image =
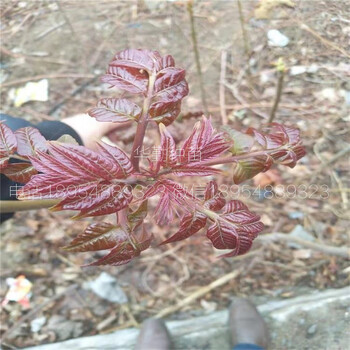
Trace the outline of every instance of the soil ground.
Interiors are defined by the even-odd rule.
[[[275,7],[261,7],[257,1],[243,1],[243,19],[239,14],[236,1],[199,1],[194,4],[195,22],[207,102],[215,126],[222,124],[222,109],[226,110],[230,126],[241,128],[249,126],[258,127],[266,122],[275,99],[277,80],[274,63],[282,56],[287,68],[281,100],[275,121],[300,127],[308,155],[293,169],[279,168],[269,175],[247,183],[240,192],[234,187],[236,195],[262,216],[266,228],[263,234],[279,232],[288,233],[297,228],[325,247],[333,246],[344,247],[348,244],[349,190],[347,174],[349,168],[346,153],[339,157],[339,153],[349,147],[349,60],[350,6],[348,1],[276,1],[260,1],[264,5],[274,3]],[[213,249],[200,234],[184,242],[148,250],[138,259],[123,267],[83,268],[78,266],[93,260],[91,254],[69,254],[61,249],[88,224],[90,220],[72,221],[68,212],[52,213],[46,210],[19,213],[2,225],[1,256],[1,298],[7,293],[6,278],[24,274],[33,284],[30,310],[23,310],[20,305],[12,303],[1,309],[1,330],[4,348],[22,347],[54,342],[74,337],[108,333],[115,330],[134,326],[233,270],[239,270],[238,276],[169,316],[173,319],[184,319],[227,307],[232,296],[254,296],[257,301],[294,297],[312,289],[340,288],[349,284],[349,265],[346,259],[301,246],[292,246],[284,241],[256,242],[248,256],[234,259],[216,259]],[[86,111],[101,97],[114,94],[97,80],[115,52],[127,48],[148,48],[173,55],[178,65],[186,69],[191,92],[184,102],[182,120],[173,124],[172,130],[180,141],[203,111],[186,3],[179,1],[131,1],[1,1],[1,78],[2,85],[1,108],[3,112],[35,122],[45,119],[54,120]],[[105,301],[83,286],[84,282],[96,279],[104,271],[114,276],[130,301],[121,306]],[[9,90],[43,78],[49,79],[49,100],[45,102],[30,102],[15,108]],[[286,47],[268,46],[267,31],[277,29],[290,39]],[[177,222],[171,228],[154,226],[149,218],[147,224],[159,242],[176,230]],[[129,150],[133,134],[129,131],[117,136],[117,144]],[[31,332],[31,321],[45,316],[45,323],[39,331]],[[226,73],[224,88],[225,102],[220,104],[220,74],[224,69]],[[292,67],[305,66],[309,71],[294,76]],[[64,323],[69,324],[70,332],[56,332]],[[218,182],[229,186],[230,172]],[[242,37],[241,18],[246,32],[246,41]],[[226,52],[226,60],[222,60],[222,51]],[[264,189],[255,192],[258,184]]]

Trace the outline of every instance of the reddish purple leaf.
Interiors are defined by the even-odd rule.
[[[135,68],[139,70],[145,70],[151,73],[154,71],[158,71],[163,68],[168,61],[168,59],[163,60],[159,53],[156,51],[137,49],[127,49],[117,53],[114,58],[110,64],[111,66],[124,67]]]
[[[226,202],[221,191],[219,191],[217,183],[214,181],[210,181],[207,185],[205,192],[204,198],[205,202],[204,206],[210,209],[210,210],[217,211],[223,208],[226,203]]]
[[[5,124],[1,121],[0,124],[0,162],[1,168],[3,168],[7,166],[9,158],[9,156],[15,152],[17,147],[17,141],[15,136],[11,129]]]
[[[145,218],[146,218],[148,211],[148,206],[147,199],[140,204],[140,206],[133,212],[129,213],[127,217],[129,225],[130,225],[132,230],[133,230],[143,223]]]
[[[101,122],[126,122],[132,120],[138,121],[142,111],[140,107],[136,104],[126,99],[107,98],[103,98],[98,102],[97,106],[88,110],[88,114],[92,117]]]
[[[13,181],[21,183],[26,183],[30,180],[33,175],[37,174],[37,172],[34,167],[30,164],[26,163],[10,163],[6,168],[2,169],[1,170],[2,175],[3,174]]]
[[[180,229],[173,235],[165,241],[161,243],[161,245],[183,240],[197,233],[200,229],[204,227],[207,221],[207,217],[201,213],[196,211],[195,213],[187,213],[182,217],[180,225]]]
[[[218,249],[235,249],[237,252],[237,247],[239,247],[239,239],[238,234],[234,226],[222,220],[218,219],[214,224],[209,227],[207,233],[207,237],[211,240],[214,247]]]
[[[125,178],[129,175],[134,171],[132,164],[129,157],[126,154],[126,153],[116,146],[112,146],[102,142],[97,144],[98,148],[100,154],[110,160],[114,163],[118,164],[119,168],[119,172],[122,173]]]
[[[162,166],[167,168],[168,167],[170,168],[175,166],[177,162],[176,147],[174,139],[165,127],[164,124],[160,124],[159,127],[161,135],[160,155],[160,159],[158,161]]]
[[[128,68],[113,66],[110,65],[107,70],[107,74],[103,75],[101,79],[102,81],[120,89],[135,94],[144,94],[147,92],[148,80],[148,76],[146,72],[142,72],[138,69],[134,68]]]
[[[17,153],[22,156],[36,156],[37,151],[46,152],[48,148],[46,140],[41,134],[38,130],[32,127],[27,127],[16,130],[15,134],[17,141]]]
[[[165,102],[159,101],[161,102],[156,102],[151,105],[149,112],[152,120],[153,120],[158,123],[162,123],[166,126],[170,125],[177,117],[179,114],[181,110],[181,101],[175,102]]]
[[[242,156],[246,154],[246,158],[238,161],[234,169],[233,179],[235,184],[238,184],[257,175],[258,173],[266,171],[275,163],[286,165],[290,167],[294,167],[297,161],[305,155],[305,150],[301,143],[299,130],[294,128],[286,127],[277,123],[273,123],[262,132],[255,130],[257,129],[250,128],[243,134],[234,130],[227,130],[234,144],[230,151],[234,154]]]
[[[158,73],[157,78],[155,82],[154,88],[154,92],[158,98],[164,99],[164,94],[168,94],[168,89],[177,91],[181,92],[182,90],[187,88],[187,84],[185,84],[185,70],[183,69],[172,67],[168,67],[170,68],[164,69]],[[159,97],[163,94],[163,98]],[[188,94],[188,90],[186,94]],[[165,98],[168,99],[170,98]]]
[[[169,67],[173,67],[175,66],[175,62],[173,57],[170,55],[166,55],[161,58],[161,69],[165,69]]]
[[[216,133],[211,123],[210,119],[208,119],[203,116],[203,121],[196,123],[193,130],[191,134],[185,141],[182,147],[181,152],[181,163],[194,163],[199,162],[219,156],[221,154],[225,151],[229,149],[230,145],[225,141],[223,133]]]
[[[141,252],[147,249],[150,245],[153,237],[149,234],[145,233],[143,230],[139,237],[134,236],[130,236],[130,242],[129,240],[118,245],[110,251],[110,253],[98,260],[90,264],[84,266],[95,266],[106,265],[119,266],[125,264],[129,262],[134,258],[140,255]]]
[[[177,206],[183,206],[189,198],[193,200],[195,198],[180,185],[168,179],[157,181],[157,182],[148,189],[144,194],[143,199],[146,199],[156,195],[160,195],[160,199],[158,203],[155,211],[155,215],[158,223],[161,224],[166,222],[170,222],[174,219],[174,214],[176,211]]]
[[[179,114],[181,110],[181,101],[189,92],[187,83],[185,79],[185,70],[173,67],[175,62],[170,56],[162,58],[162,70],[158,72],[154,85],[152,101],[149,112],[152,119],[158,123],[162,123],[165,125],[171,124]]]
[[[226,204],[223,210],[223,213],[207,231],[207,236],[212,242],[214,247],[218,249],[229,249],[233,251],[224,255],[226,257],[238,255],[245,253],[251,246],[252,242],[263,229],[263,224],[259,221],[260,217],[250,212],[245,204],[237,200],[232,200]]]
[[[80,191],[79,194],[73,197],[69,196],[64,199],[58,204],[50,209],[54,211],[67,210],[80,210],[79,214],[74,216],[75,219],[84,217],[105,215],[115,213],[128,206],[132,199],[132,194],[128,186],[115,185],[99,183],[94,186],[91,190]]]
[[[118,226],[114,226],[113,224],[102,222],[91,224],[86,228],[84,232],[79,235],[74,239],[71,242],[68,246],[62,248],[66,250],[72,252],[78,252],[97,251],[102,250],[111,249],[123,242],[127,241],[127,234]]]
[[[62,201],[55,206],[52,210],[78,210],[81,212],[76,217],[104,215],[116,212],[124,208],[131,202],[132,198],[130,190],[124,183],[118,184],[118,179],[125,177],[129,170],[125,167],[126,155],[118,149],[107,145],[100,145],[108,154],[101,155],[82,146],[68,145],[58,145],[54,143],[50,143],[49,154],[38,152],[38,158],[29,157],[34,167],[41,173],[32,177],[31,181],[20,190],[19,199],[52,198],[62,199]]]
[[[273,165],[273,160],[271,156],[262,154],[262,155],[253,156],[249,158],[243,160],[237,161],[234,167],[233,176],[233,181],[235,184],[239,184],[243,182],[248,179],[252,178],[259,173],[267,170]]]
[[[181,109],[181,101],[188,93],[188,86],[185,77],[185,70],[174,67],[175,63],[173,58],[169,55],[163,57],[156,51],[133,49],[127,49],[116,54],[113,60],[111,61],[107,70],[107,74],[102,77],[102,81],[118,88],[134,94],[143,94],[145,97],[148,93],[151,98],[150,108],[148,112],[151,119],[158,123],[162,123],[167,126],[174,121],[179,114]],[[118,118],[113,114],[114,108],[105,108],[104,104],[91,109],[89,114],[101,121],[125,121],[125,112],[117,113]],[[136,120],[139,116],[139,113],[133,109],[132,118]],[[126,113],[128,117],[131,113]]]

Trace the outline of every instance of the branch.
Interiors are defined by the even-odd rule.
[[[206,115],[208,116],[208,108],[206,100],[206,95],[204,87],[202,72],[200,60],[200,56],[198,48],[197,38],[195,28],[193,10],[193,0],[190,0],[187,5],[187,9],[189,14],[191,27],[191,34],[193,46],[195,57],[197,72],[199,79],[200,84],[201,98],[204,110]]]
[[[219,93],[220,103],[220,109],[222,120],[223,125],[227,125],[228,124],[228,120],[226,111],[225,102],[225,84],[224,86],[225,81],[226,67],[227,53],[224,49],[221,54],[221,62],[220,83]]]
[[[349,259],[350,257],[350,249],[341,247],[336,247],[314,242],[307,241],[284,233],[278,232],[259,236],[256,241],[262,241],[260,242],[269,241],[281,241],[292,242],[314,250],[322,252],[326,254],[331,255],[337,256]]]
[[[142,147],[145,134],[148,122],[148,113],[150,105],[151,97],[152,99],[154,85],[156,76],[155,72],[149,75],[149,83],[148,88],[147,95],[144,101],[142,113],[137,128],[135,136],[130,159],[132,163],[135,170],[139,172],[139,165],[140,157],[139,152]]]
[[[237,2],[239,12],[239,16],[242,34],[243,38],[245,54],[246,54],[246,58],[249,62],[250,56],[250,46],[246,29],[245,24],[244,16],[243,14],[241,1],[239,0]],[[248,64],[248,72],[250,75],[250,68]]]
[[[277,86],[276,95],[273,107],[272,108],[269,119],[268,118],[268,123],[272,123],[275,117],[276,112],[278,108],[279,103],[281,98],[283,88],[284,76],[285,72],[285,68],[283,62],[281,62],[280,67],[277,67],[278,77],[278,81]]]
[[[91,74],[86,74],[66,73],[59,73],[55,74],[45,74],[27,77],[7,82],[2,83],[2,87],[8,87],[24,83],[31,81],[34,81],[44,79],[73,78],[90,78],[90,79],[95,77],[95,75]]]
[[[61,201],[62,200],[54,199],[41,199],[37,200],[0,200],[0,212],[1,214],[6,213],[10,213],[20,211],[37,210],[35,209],[49,208],[55,205]]]
[[[161,318],[168,315],[173,313],[181,309],[181,308],[190,304],[199,298],[203,296],[213,290],[227,283],[233,279],[237,278],[241,273],[244,269],[239,269],[231,272],[227,274],[222,276],[208,285],[200,288],[193,293],[176,304],[177,305],[170,306],[162,310],[153,317],[157,318]],[[247,254],[234,258],[234,260],[242,260],[253,256],[259,251],[253,251]],[[244,271],[247,272],[247,270]]]

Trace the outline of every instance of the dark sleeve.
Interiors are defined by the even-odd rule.
[[[63,135],[67,134],[71,136],[82,146],[82,141],[80,137],[74,129],[64,123],[57,121],[44,121],[37,124],[33,124],[23,119],[19,118],[12,117],[8,115],[4,114],[0,114],[0,120],[4,120],[6,124],[11,130],[16,131],[17,129],[30,126],[38,129],[43,136],[48,140],[56,140]],[[16,200],[15,191],[17,187],[23,186],[23,184],[17,183],[12,181],[2,174],[1,175],[1,185],[0,200]],[[0,215],[0,223],[12,217],[14,213],[5,213]]]
[[[33,127],[36,127],[44,137],[48,140],[56,140],[62,136],[63,135],[67,134],[71,136],[81,145],[83,144],[81,139],[77,132],[72,128],[66,124],[59,121],[43,121]]]
[[[17,129],[30,126],[38,129],[43,136],[48,140],[56,140],[63,135],[67,134],[71,136],[81,145],[83,144],[81,139],[77,132],[72,128],[66,124],[59,121],[43,121],[37,124],[31,123],[21,118],[17,118],[4,114],[0,114],[0,120],[4,120],[6,124],[12,131],[16,131]]]

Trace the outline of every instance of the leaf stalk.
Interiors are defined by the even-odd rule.
[[[135,170],[138,171],[140,170],[139,165],[140,160],[140,156],[139,152],[141,151],[146,130],[149,119],[148,116],[150,104],[153,93],[154,85],[156,77],[156,73],[152,72],[149,76],[149,81],[147,94],[144,100],[142,112],[137,128],[133,144],[132,151],[130,159],[132,163]]]

